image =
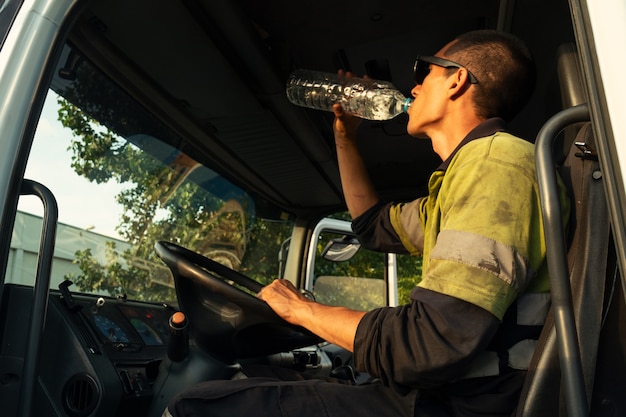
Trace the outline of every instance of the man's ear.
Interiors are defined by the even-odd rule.
[[[471,81],[469,77],[469,73],[467,69],[463,68],[457,68],[455,72],[448,78],[448,91],[451,98],[454,99],[459,97],[464,94],[471,85]]]

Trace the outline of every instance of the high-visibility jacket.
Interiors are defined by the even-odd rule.
[[[410,203],[394,205],[390,210],[391,223],[409,253],[423,256],[423,276],[418,286],[462,299],[485,309],[500,319],[519,294],[547,294],[550,288],[545,259],[546,252],[536,176],[534,166],[533,145],[501,131],[491,136],[471,141],[459,150],[445,171],[434,171],[429,182],[429,195]]]
[[[449,372],[432,372],[445,378],[464,378],[497,375],[506,367],[522,370],[527,368],[535,346],[535,340],[545,320],[550,305],[549,286],[545,256],[546,251],[532,144],[503,131],[500,120],[490,119],[466,138],[448,160],[430,176],[427,196],[408,203],[387,204],[355,220],[352,227],[360,235],[363,245],[371,249],[402,252],[423,256],[422,276],[417,285],[419,297],[410,296],[430,308],[436,304],[424,299],[431,292],[465,302],[489,313],[501,322],[500,329],[487,348],[477,353],[484,346],[468,344],[468,351],[457,345],[446,348],[436,333],[441,329],[420,329],[408,332],[416,335],[416,347],[400,347],[390,334],[372,342],[372,335],[385,334],[376,328],[393,328],[395,322],[401,321],[410,326],[432,326],[433,320],[422,321],[419,313],[410,313],[411,309],[387,313],[383,310],[368,313],[359,327],[355,341],[355,354],[361,363],[372,365],[382,357],[389,358],[387,369],[379,368],[375,372],[389,372],[390,385],[402,378],[403,384],[412,385],[410,378],[416,378],[415,385],[421,386],[420,379],[430,371],[429,363],[433,360],[419,352],[433,340],[439,344],[441,363],[449,357],[459,363]],[[463,325],[463,318],[454,318],[455,328],[471,328],[474,316],[469,315]],[[570,208],[562,186],[562,206],[565,219]],[[462,360],[465,354],[472,356],[470,366]],[[412,364],[400,363],[406,358],[411,358]],[[478,132],[491,131],[485,137]],[[415,317],[401,317],[405,312]]]

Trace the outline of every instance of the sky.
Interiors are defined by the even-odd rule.
[[[77,175],[71,168],[71,155],[67,149],[70,143],[71,131],[63,127],[57,119],[57,108],[56,95],[50,91],[41,116],[26,170],[25,178],[39,182],[51,190],[56,197],[59,210],[59,222],[85,229],[107,236],[119,238],[118,234],[115,230],[122,212],[120,206],[115,203],[115,196],[125,187],[113,181],[105,184],[93,184],[84,178]],[[21,196],[17,210],[42,216],[43,212],[42,202],[35,196]],[[92,201],[99,201],[96,206]]]

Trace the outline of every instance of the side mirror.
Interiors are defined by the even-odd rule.
[[[332,239],[325,247],[321,255],[323,259],[333,262],[340,262],[349,260],[358,252],[361,247],[361,245],[356,238],[348,236],[344,236],[341,238]]]

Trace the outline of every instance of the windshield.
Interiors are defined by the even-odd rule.
[[[54,287],[67,278],[75,284],[72,290],[152,301],[171,302],[175,300],[174,285],[170,272],[154,252],[154,244],[160,240],[174,242],[241,272],[265,284],[279,275],[278,258],[281,246],[291,235],[292,224],[288,215],[258,200],[202,162],[202,157],[179,136],[122,91],[72,50],[67,48],[48,95],[36,133],[25,176],[50,188],[59,204],[59,219],[52,282]],[[32,197],[21,197],[17,225],[13,235],[10,282],[32,284],[41,226],[41,203]],[[258,207],[280,216],[269,220],[260,215]]]

